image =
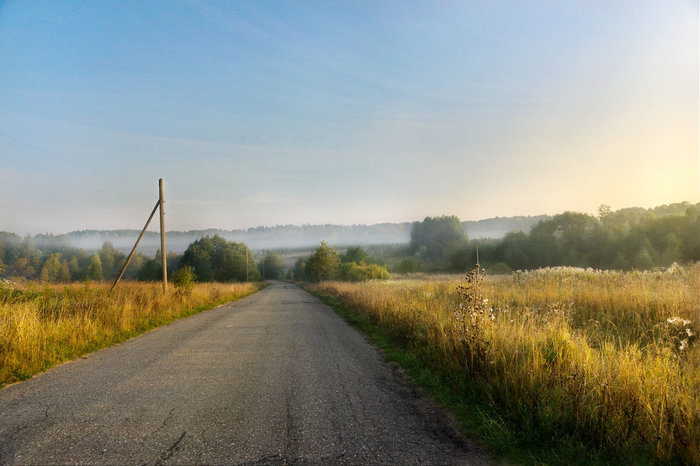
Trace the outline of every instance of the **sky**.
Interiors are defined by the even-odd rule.
[[[366,224],[411,221],[442,214],[473,220],[498,216],[554,214],[569,210],[594,213],[603,202],[615,209],[634,206],[648,207],[680,201],[700,202],[698,1],[430,1],[271,2],[155,1],[85,2],[0,0],[0,229],[24,234],[94,229],[140,229],[157,199],[158,178],[164,178],[167,230],[228,229],[281,224]]]

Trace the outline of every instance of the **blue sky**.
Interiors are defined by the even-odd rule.
[[[158,177],[165,178],[168,229],[232,228],[293,223],[369,223],[416,220],[428,215],[455,214],[464,219],[572,211],[594,212],[601,202],[616,208],[700,200],[698,141],[698,5],[694,1],[630,2],[403,2],[375,1],[362,2],[53,2],[0,1],[0,230],[59,233],[79,229],[139,228],[156,199]]]

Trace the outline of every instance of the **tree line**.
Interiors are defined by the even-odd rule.
[[[199,281],[250,281],[288,277],[298,280],[340,279],[353,281],[388,277],[388,272],[460,272],[470,269],[477,261],[477,247],[480,264],[493,273],[550,266],[570,266],[625,270],[665,267],[674,262],[683,263],[700,260],[700,204],[680,203],[648,209],[630,208],[613,211],[603,204],[595,216],[576,212],[567,212],[540,220],[527,233],[513,230],[500,239],[470,240],[464,230],[464,224],[455,216],[429,217],[412,225],[408,245],[351,246],[341,253],[324,241],[312,254],[300,257],[292,267],[287,268],[279,254],[268,252],[256,263],[245,243],[230,241],[218,235],[206,236],[190,243],[183,254],[168,253],[168,276],[183,266],[190,266]],[[47,240],[47,235],[20,237],[14,233],[0,232],[0,270],[4,278],[34,280],[46,282],[67,282],[89,280],[113,280],[126,262],[125,255],[106,242],[94,253]],[[126,271],[124,278],[146,281],[161,279],[160,250],[151,258],[137,251]]]
[[[46,282],[63,282],[110,279],[115,277],[124,265],[126,258],[124,254],[118,251],[109,243],[105,243],[100,250],[94,253],[89,253],[84,250],[67,246],[38,246],[30,236],[22,238],[15,234],[6,232],[0,232],[0,267],[3,271],[3,276],[17,279],[38,280]],[[148,259],[146,256],[137,253],[132,260],[133,267],[124,275],[128,278],[135,278],[139,270]]]
[[[509,232],[500,240],[469,240],[456,216],[428,217],[412,226],[410,245],[403,250],[396,250],[389,257],[390,270],[398,272],[428,272],[449,271],[454,272],[467,270],[477,263],[477,249],[480,264],[497,272],[553,266],[569,266],[624,270],[666,267],[675,262],[684,263],[700,260],[700,204],[678,203],[649,209],[631,208],[613,211],[606,205],[600,206],[597,216],[575,212],[567,212],[539,221],[527,233],[520,231]]]
[[[89,280],[114,280],[126,262],[126,256],[114,248],[110,242],[104,243],[99,251],[91,253],[81,249],[64,246],[37,246],[30,236],[23,238],[9,232],[0,232],[0,271],[3,277],[15,280],[33,280],[52,283],[65,283]],[[232,281],[261,280],[259,269],[263,265],[254,262],[246,244],[231,242],[215,235],[214,237],[207,236],[192,243],[183,254],[179,255],[172,252],[168,254],[168,276],[172,276],[177,270],[185,266],[191,267],[201,282],[215,281],[228,282]],[[161,253],[159,249],[154,257],[150,258],[138,252],[134,254],[123,278],[144,281],[157,281],[162,279]],[[271,260],[265,256],[268,263],[268,269],[271,273],[270,278],[276,278],[276,271]],[[246,265],[246,254],[249,260]]]

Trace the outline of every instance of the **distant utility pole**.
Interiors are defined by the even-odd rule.
[[[477,238],[476,243],[476,265],[478,266],[480,265],[479,256],[479,243]]]
[[[246,282],[250,281],[249,280],[248,262],[248,258],[249,252],[247,245],[246,246]]]
[[[159,193],[160,215],[160,224],[161,244],[162,266],[162,270],[163,292],[166,293],[167,291],[167,259],[165,237],[164,209],[163,180],[161,177],[159,180]]]

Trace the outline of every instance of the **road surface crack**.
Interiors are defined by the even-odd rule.
[[[167,415],[164,420],[160,427],[159,427],[144,438],[144,440],[149,437],[155,434],[164,428],[165,428],[173,413],[175,408],[172,408]]]
[[[172,408],[168,413],[160,426],[151,432],[145,435],[141,440],[141,446],[143,447],[148,439],[164,428],[165,428],[168,422],[171,418],[175,409],[176,408]],[[134,455],[138,453],[136,450],[132,450],[125,462],[127,464],[131,463]]]
[[[179,450],[179,445],[186,436],[186,431],[183,431],[177,440],[165,451],[160,455],[160,458],[156,465],[162,464],[161,461],[166,461],[173,457],[175,453]]]

